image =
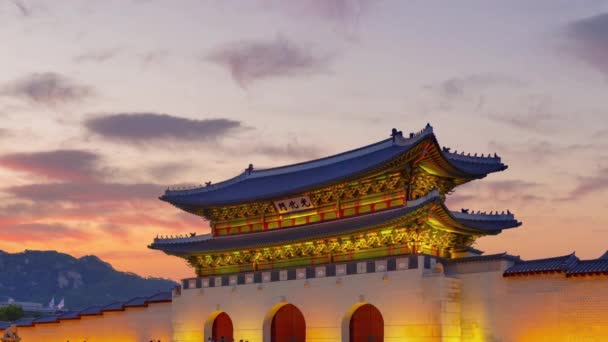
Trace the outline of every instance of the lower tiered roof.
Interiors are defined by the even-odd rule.
[[[200,252],[212,252],[273,246],[300,242],[313,239],[337,237],[355,232],[364,232],[371,229],[376,229],[382,226],[397,225],[407,219],[413,214],[424,212],[436,222],[442,222],[449,230],[469,235],[492,235],[500,233],[504,229],[518,227],[521,223],[515,219],[512,214],[472,214],[451,211],[445,207],[443,200],[438,191],[433,191],[423,197],[410,201],[404,206],[351,217],[316,223],[289,228],[271,230],[241,235],[215,236],[208,235],[171,239],[156,239],[149,247],[153,249],[157,249],[173,255],[184,256]]]

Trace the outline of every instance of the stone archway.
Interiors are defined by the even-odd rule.
[[[264,325],[264,342],[305,342],[306,336],[306,325],[304,317],[302,313],[297,307],[292,304],[284,303],[279,303],[273,307],[266,317]]]
[[[224,312],[222,312],[215,318],[212,327],[212,337],[213,341],[220,341],[223,336],[225,342],[231,342],[233,339],[233,326],[231,318]]]
[[[208,318],[205,323],[204,332],[204,341],[206,341],[210,338],[214,341],[220,341],[221,337],[224,337],[224,341],[229,342],[233,340],[233,325],[232,321],[230,317],[227,313],[218,310],[212,313]]]
[[[349,342],[384,342],[384,320],[379,310],[374,306],[370,304],[365,304],[358,307],[352,315],[349,324]]]
[[[343,317],[341,330],[342,334],[341,341],[344,342],[360,341],[365,342],[382,342],[384,339],[384,320],[379,310],[374,306],[365,302],[360,302],[350,307]]]

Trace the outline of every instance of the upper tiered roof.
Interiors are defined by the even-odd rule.
[[[297,193],[370,174],[409,151],[424,144],[423,161],[422,167],[437,175],[468,180],[485,177],[489,173],[501,171],[507,168],[498,156],[474,156],[455,153],[446,148],[440,148],[431,126],[427,125],[423,130],[404,137],[401,132],[394,129],[391,138],[353,150],[316,160],[280,167],[258,170],[251,166],[238,176],[219,183],[187,189],[168,189],[160,199],[187,210],[196,207],[203,207],[231,205],[253,201],[266,200]]]

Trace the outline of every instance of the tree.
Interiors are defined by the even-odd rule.
[[[14,321],[19,319],[25,316],[25,314],[21,306],[15,305],[16,304],[12,304],[2,307],[0,307],[0,321]]]

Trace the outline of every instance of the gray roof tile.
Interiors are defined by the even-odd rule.
[[[572,254],[563,256],[541,259],[525,261],[521,261],[509,268],[504,272],[504,276],[522,275],[543,273],[564,272],[564,273],[578,262],[578,259],[573,252]]]

